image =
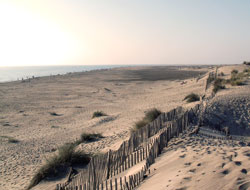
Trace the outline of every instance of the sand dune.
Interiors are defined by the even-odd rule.
[[[216,140],[204,137],[190,137],[186,136],[179,139],[175,139],[170,142],[169,146],[160,157],[156,159],[156,163],[151,166],[151,173],[142,185],[137,189],[144,190],[155,189],[159,190],[163,189],[176,190],[180,190],[190,189],[195,190],[202,189],[206,190],[217,189],[229,190],[242,189],[246,189],[250,188],[249,184],[250,180],[250,176],[245,171],[250,171],[249,162],[249,155],[250,151],[249,147],[241,147],[238,143],[220,140]]]

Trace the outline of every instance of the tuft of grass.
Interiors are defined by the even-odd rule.
[[[239,71],[235,69],[231,71],[231,74],[237,74],[238,72]]]
[[[5,139],[10,143],[19,143],[20,141],[12,137],[6,136],[0,136],[0,138],[4,138]]]
[[[63,114],[58,114],[54,112],[49,112],[51,116],[61,116]]]
[[[222,72],[217,75],[219,76],[225,76],[224,72]]]
[[[224,79],[218,78],[214,81],[213,90],[213,92],[216,93],[220,90],[223,89],[225,89],[225,84],[224,86],[225,80]]]
[[[79,141],[76,142],[79,143],[79,144],[83,142],[87,142],[97,140],[101,138],[103,138],[102,134],[98,133],[82,133]]]
[[[12,137],[9,137],[8,140],[9,143],[19,143],[20,141]]]
[[[95,111],[92,116],[92,118],[99,117],[106,116],[108,115],[101,111]]]
[[[250,62],[248,62],[244,61],[243,64],[248,65],[250,65]]]
[[[191,102],[199,101],[200,99],[199,95],[195,94],[196,93],[192,93],[188,95],[183,99],[190,103]]]
[[[244,71],[242,72],[246,73],[250,73],[250,68],[248,69],[244,69]]]
[[[249,72],[246,72],[244,71],[240,73],[236,73],[232,71],[231,77],[229,81],[229,83],[233,86],[235,86],[244,85],[245,77],[247,77],[249,74]]]
[[[155,108],[148,110],[145,114],[144,120],[149,121],[147,122],[151,122],[157,118],[162,112],[159,110]]]
[[[131,133],[136,131],[142,128],[148,124],[156,119],[162,112],[159,110],[155,108],[148,110],[145,114],[144,118],[141,120],[136,122],[133,128],[130,129]]]
[[[58,154],[55,155],[46,160],[46,162],[36,173],[32,179],[27,189],[30,189],[39,183],[40,181],[49,177],[54,177],[59,174],[61,169],[67,167],[71,166],[75,164],[87,164],[90,160],[90,155],[85,153],[81,151],[76,151],[76,144],[74,143],[67,143],[62,146],[58,148]]]
[[[147,121],[143,119],[144,120],[137,121],[135,124],[134,128],[130,129],[133,131],[140,130],[138,129],[142,128],[148,124],[150,122],[147,122]]]

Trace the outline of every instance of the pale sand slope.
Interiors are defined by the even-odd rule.
[[[215,140],[204,137],[183,137],[173,140],[165,150],[165,152],[156,159],[156,163],[151,166],[152,173],[137,190],[149,190],[153,189],[158,190],[229,190],[245,190],[250,189],[250,146],[243,147],[239,146],[239,141],[234,142]],[[236,86],[226,85],[226,89],[218,92],[215,97],[208,102],[206,114],[207,121],[206,124],[216,124],[217,121],[222,125],[219,127],[229,126],[231,132],[236,135],[240,132],[249,130],[250,126],[250,100],[250,80],[248,80],[245,86]],[[242,66],[229,66],[219,68],[219,72],[223,71],[226,75],[225,78],[230,78],[230,72],[234,69],[241,71],[247,67],[240,65]],[[211,90],[210,88],[206,94],[208,95]],[[233,122],[235,122],[233,126],[230,126]],[[215,117],[212,115],[218,115]]]
[[[150,167],[151,173],[142,184],[142,185],[135,189],[142,190],[216,190],[246,190],[250,188],[250,174],[249,176],[250,169],[250,147],[242,147],[238,144],[233,142],[211,139],[203,137],[185,137],[171,140],[169,145],[160,156],[156,160],[155,164]]]
[[[101,132],[106,137],[99,141],[87,144],[83,144],[81,147],[87,151],[106,151],[110,148],[117,148],[123,140],[129,136],[129,129],[133,126],[135,122],[143,117],[146,110],[155,107],[163,111],[167,111],[181,105],[188,107],[193,106],[182,101],[185,96],[192,92],[202,94],[204,91],[204,86],[205,82],[204,78],[197,82],[194,78],[188,79],[186,84],[181,84],[181,79],[197,74],[186,72],[189,68],[182,68],[179,72],[171,67],[139,68],[129,68],[115,69],[103,71],[97,71],[52,77],[44,77],[23,83],[19,82],[4,83],[0,84],[0,190],[22,190],[28,185],[32,177],[42,164],[46,157],[51,156],[58,146],[79,138],[82,132]],[[97,110],[102,110],[110,116],[95,119],[91,119],[92,113]],[[9,143],[7,138],[2,136],[14,137],[19,140],[19,143]],[[209,70],[205,68],[201,69],[195,68],[199,72]],[[54,116],[49,113],[54,112],[60,116]],[[163,79],[173,79],[171,81]]]

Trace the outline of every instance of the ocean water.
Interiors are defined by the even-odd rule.
[[[119,67],[125,67],[121,65],[94,65],[92,66],[36,66],[16,67],[0,67],[0,82],[6,82],[19,80],[29,78],[33,77],[31,76],[37,77],[54,75],[61,74],[65,74],[71,72],[78,72],[94,70],[107,69]]]

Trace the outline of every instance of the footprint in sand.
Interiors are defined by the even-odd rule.
[[[178,188],[175,190],[187,190],[187,187],[180,187],[182,188]]]
[[[184,154],[182,155],[178,156],[181,158],[185,158],[186,154]]]
[[[188,162],[183,165],[188,166],[189,166],[193,163],[190,162]]]
[[[192,177],[184,177],[183,179],[187,181],[191,181]]]
[[[240,166],[241,165],[241,161],[235,161],[235,163],[234,161],[235,165]]]
[[[224,168],[224,167],[226,164],[227,163],[222,163],[222,166],[220,167]]]
[[[242,168],[241,173],[247,174],[247,170],[245,169],[243,169]]]
[[[247,182],[239,186],[239,190],[248,190],[250,187],[250,182]]]
[[[227,169],[221,172],[221,173],[225,175],[229,174],[231,172]]]
[[[238,153],[236,152],[234,152],[234,157],[237,157],[238,155]]]
[[[243,156],[250,157],[250,153],[245,153],[247,154],[243,154],[245,155]]]
[[[196,169],[190,169],[189,172],[195,173],[196,171]]]

